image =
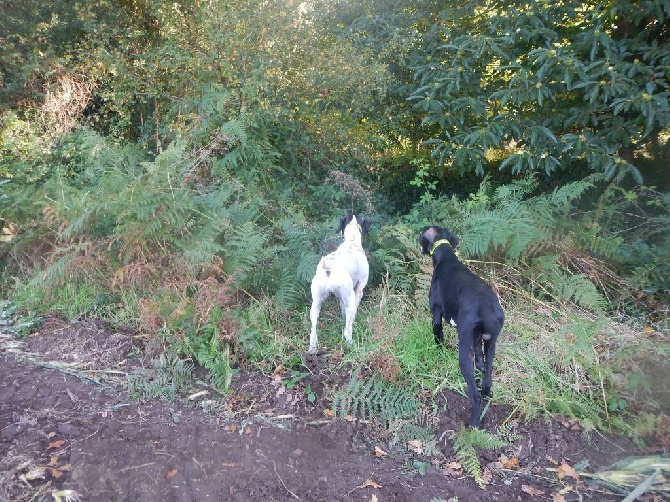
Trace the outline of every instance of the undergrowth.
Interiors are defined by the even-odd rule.
[[[634,416],[655,411],[650,382],[640,359],[647,356],[662,365],[668,354],[667,309],[659,307],[668,275],[667,260],[661,256],[667,239],[660,230],[668,218],[670,202],[649,189],[627,192],[604,186],[595,176],[538,195],[536,181],[529,177],[496,188],[487,180],[466,200],[429,196],[400,218],[371,214],[383,222],[364,238],[372,276],[355,320],[353,348],[343,343],[341,310],[333,298],[325,302],[318,329],[321,349],[337,356],[334,371],[361,367],[371,380],[351,381],[335,401],[342,413],[380,416],[399,438],[431,427],[413,421],[413,397],[451,391],[465,395],[465,386],[458,367],[455,331],[445,324],[445,348],[435,347],[427,304],[432,272],[431,260],[420,255],[416,240],[421,226],[435,223],[450,227],[461,237],[460,259],[495,286],[507,315],[494,365],[493,404],[505,403],[514,419],[556,414],[577,418],[583,429],[611,430],[636,436]],[[98,319],[135,329],[144,338],[161,340],[171,351],[150,371],[160,376],[134,375],[133,392],[142,397],[151,392],[173,399],[172,383],[183,371],[167,372],[185,361],[207,369],[214,387],[225,393],[232,383],[236,366],[248,364],[269,372],[279,365],[290,367],[309,342],[309,283],[320,256],[336,248],[342,238],[334,234],[336,213],[311,222],[291,191],[276,190],[265,166],[275,167],[267,143],[255,142],[246,132],[251,125],[235,120],[225,124],[231,143],[219,156],[199,157],[183,141],[174,141],[153,157],[133,144],[123,146],[86,129],[74,132],[82,161],[75,171],[60,165],[43,184],[3,199],[3,223],[24,218],[28,200],[39,206],[39,212],[11,229],[11,240],[2,247],[2,283],[20,309],[33,318],[49,312],[71,319]],[[327,187],[334,199],[360,205],[374,213],[371,195],[362,188],[354,196],[343,191],[349,185]],[[642,228],[654,230],[647,241]],[[638,245],[643,261],[633,254]],[[635,238],[625,240],[629,228]]]

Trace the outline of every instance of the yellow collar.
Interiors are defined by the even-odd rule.
[[[443,244],[451,245],[449,241],[445,239],[440,239],[434,243],[430,251],[430,256],[432,256],[434,252],[437,247]]]

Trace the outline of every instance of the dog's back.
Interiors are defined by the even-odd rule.
[[[487,328],[492,329],[499,324],[495,332],[499,332],[504,321],[504,314],[497,296],[492,287],[461,263],[451,250],[447,250],[440,261],[435,263],[430,290],[430,300],[431,306],[439,307],[445,319],[458,323],[458,318],[463,316],[476,323],[487,321]],[[491,323],[491,317],[495,318],[497,322]]]
[[[351,241],[345,241],[339,246],[337,250],[321,258],[314,277],[311,284],[317,284],[325,290],[331,293],[336,293],[338,288],[349,283],[353,287],[362,280],[367,281],[369,273],[369,268],[366,256],[361,246]]]

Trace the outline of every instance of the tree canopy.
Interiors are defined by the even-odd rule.
[[[509,169],[514,173],[525,171],[543,171],[548,174],[580,167],[612,177],[631,173],[637,182],[643,181],[634,159],[651,145],[655,145],[670,123],[668,75],[670,60],[667,43],[670,32],[670,3],[643,1],[576,2],[560,1],[469,2],[461,7],[440,11],[424,38],[421,50],[414,53],[410,65],[416,72],[418,87],[413,90],[410,98],[425,115],[424,122],[433,126],[433,137],[428,141],[439,160],[460,172],[471,170],[483,173],[487,162],[496,157],[500,160],[500,169]]]
[[[670,122],[668,91],[670,4],[666,1],[608,1],[604,2],[475,0],[460,4],[406,0],[359,2],[343,1],[223,2],[164,2],[156,0],[105,0],[101,2],[56,2],[48,6],[36,1],[6,2],[8,15],[0,26],[5,153],[16,153],[8,138],[27,134],[26,121],[51,129],[53,139],[78,123],[87,123],[101,132],[145,144],[157,152],[177,136],[187,137],[197,146],[211,140],[217,122],[241,116],[263,116],[264,131],[295,174],[342,165],[368,178],[375,162],[376,178],[394,180],[394,162],[412,170],[407,160],[429,146],[436,171],[483,174],[494,168],[515,173],[601,172],[610,177],[630,174],[641,183],[640,159],[667,153],[667,132]]]

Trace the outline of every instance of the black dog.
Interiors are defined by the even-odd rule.
[[[455,254],[455,249],[459,242],[459,238],[444,228],[431,226],[423,229],[419,238],[422,253],[432,255],[434,269],[429,296],[434,338],[440,346],[443,342],[443,318],[456,327],[458,332],[459,366],[467,385],[467,391],[471,404],[470,426],[479,427],[481,411],[481,397],[476,385],[474,366],[483,373],[481,396],[491,397],[492,375],[492,368],[497,338],[502,328],[505,316],[497,296],[491,287],[459,261]]]

